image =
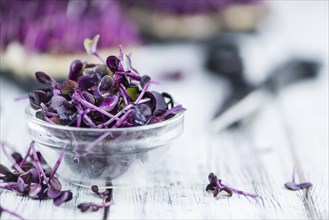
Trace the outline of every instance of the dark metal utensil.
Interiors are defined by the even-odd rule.
[[[298,59],[294,59],[286,62],[271,72],[268,78],[262,83],[256,87],[252,89],[248,88],[246,90],[247,92],[239,91],[231,95],[231,98],[226,101],[223,106],[219,112],[214,118],[212,122],[213,128],[216,130],[221,130],[226,128],[238,122],[249,115],[254,112],[261,107],[265,100],[274,95],[279,91],[284,88],[292,84],[305,80],[314,78],[317,76],[320,65],[317,61]],[[249,93],[248,89],[250,89]]]

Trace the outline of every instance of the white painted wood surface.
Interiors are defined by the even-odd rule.
[[[80,188],[64,182],[63,188],[72,190],[74,194],[73,200],[59,207],[54,206],[51,201],[35,201],[15,195],[11,191],[0,190],[0,202],[3,207],[15,211],[27,219],[194,219],[328,219],[328,183],[328,130],[328,42],[324,40],[322,34],[328,38],[328,28],[323,30],[323,10],[329,4],[325,2],[315,4],[297,3],[305,11],[289,11],[294,4],[283,1],[272,5],[276,11],[283,21],[290,13],[301,20],[306,11],[320,26],[302,40],[296,43],[291,33],[296,33],[288,28],[290,24],[283,25],[284,33],[280,36],[291,41],[288,43],[269,36],[255,40],[246,37],[243,55],[249,51],[252,56],[246,58],[251,65],[247,65],[249,77],[257,80],[252,73],[257,73],[260,79],[262,72],[270,68],[263,63],[274,64],[288,55],[306,51],[317,54],[324,62],[321,75],[317,80],[297,84],[281,92],[279,96],[266,102],[257,113],[243,122],[243,126],[238,130],[228,130],[216,135],[211,132],[208,123],[216,107],[222,102],[227,86],[225,82],[208,75],[202,67],[201,50],[197,45],[175,45],[167,48],[152,46],[133,55],[136,68],[156,77],[159,69],[174,70],[180,66],[184,66],[185,80],[181,82],[164,82],[156,89],[169,91],[188,109],[185,116],[185,130],[183,135],[175,142],[165,160],[150,175],[141,177],[148,179],[148,185],[137,185],[113,189],[113,199],[116,203],[105,213],[104,209],[97,212],[80,213],[76,204],[100,200],[88,189]],[[6,141],[17,147],[18,151],[24,152],[30,140],[24,125],[24,109],[26,102],[14,102],[13,98],[25,94],[1,77],[1,111],[1,141]],[[236,195],[230,198],[224,195],[214,199],[211,193],[205,191],[209,172],[214,172],[227,184],[245,191],[257,193],[259,197],[255,199]],[[308,191],[290,191],[285,189],[283,184],[290,180],[293,166],[298,170],[298,180],[313,182],[313,187]],[[259,57],[264,51],[255,46],[256,43],[267,45],[267,57]],[[315,42],[311,51],[308,43],[315,40],[319,34],[321,43]],[[181,62],[170,65],[164,60],[176,59]],[[16,219],[4,213],[0,219]],[[277,48],[265,43],[273,41],[277,43]],[[0,163],[7,163],[1,152]],[[149,65],[144,66],[145,56],[148,60]],[[308,19],[304,19],[293,24],[300,24]],[[251,61],[257,59],[260,65]],[[327,19],[329,9],[325,10]],[[315,11],[307,10],[308,6]],[[318,17],[314,16],[320,10]]]

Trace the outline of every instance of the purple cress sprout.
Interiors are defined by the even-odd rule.
[[[142,75],[133,68],[130,56],[123,53],[122,46],[119,46],[119,56],[110,55],[104,61],[97,52],[97,44],[99,40],[99,34],[92,39],[84,40],[84,46],[88,54],[98,57],[101,64],[95,64],[74,60],[71,64],[68,71],[68,78],[63,82],[58,82],[46,73],[42,72],[35,72],[36,79],[48,87],[35,90],[28,95],[31,107],[36,111],[35,116],[39,119],[52,124],[88,128],[124,128],[136,126],[143,126],[160,122],[167,120],[184,111],[183,105],[176,105],[171,95],[165,92],[161,93],[149,90],[153,84],[159,84],[147,75]],[[41,200],[52,198],[54,205],[58,206],[71,200],[73,196],[72,192],[68,190],[62,190],[62,184],[55,175],[64,157],[65,149],[63,148],[56,163],[49,173],[46,169],[40,153],[36,151],[34,142],[32,142],[23,158],[17,151],[10,155],[7,151],[5,144],[1,144],[3,153],[12,164],[13,171],[0,164],[0,188],[14,191],[19,195]],[[114,201],[108,201],[109,191],[99,192],[97,186],[93,186],[92,191],[99,195],[106,202],[100,203],[82,203],[77,207],[83,212],[89,210],[96,211],[100,208],[109,207]],[[91,153],[94,146],[111,135],[111,132],[106,132],[87,145],[84,153],[80,155],[75,155],[74,162],[79,162],[79,156],[84,157]]]
[[[297,169],[293,168],[292,181],[290,182],[288,182],[284,184],[285,188],[290,189],[288,190],[292,190],[294,191],[304,189],[308,189],[313,186],[311,183],[307,182],[302,183],[298,184],[295,182],[296,176],[296,170]]]
[[[171,95],[165,92],[161,93],[154,91],[150,91],[150,87],[154,84],[159,84],[147,75],[141,75],[138,71],[133,68],[130,55],[124,54],[121,44],[119,48],[120,53],[119,56],[110,55],[104,61],[97,52],[97,46],[100,37],[97,35],[91,39],[85,39],[84,44],[85,49],[89,55],[95,56],[102,62],[98,64],[87,63],[79,60],[74,60],[70,66],[68,74],[68,79],[61,84],[44,72],[37,72],[36,77],[39,82],[48,86],[46,89],[37,89],[29,94],[30,106],[37,111],[35,116],[50,123],[69,126],[98,128],[114,128],[140,126],[156,123],[167,120],[185,110],[181,105],[176,105]]]
[[[78,207],[81,211],[81,212],[85,212],[89,210],[93,211],[93,212],[97,211],[101,208],[103,208],[108,207],[114,204],[114,203],[112,200],[108,202],[98,203],[88,202],[79,204]]]
[[[14,171],[12,171],[0,163],[0,188],[10,190],[15,192],[21,196],[26,196],[31,198],[40,200],[49,199],[53,199],[54,204],[57,206],[72,199],[72,192],[66,190],[62,191],[62,185],[55,175],[64,156],[65,149],[63,149],[58,160],[55,165],[50,174],[44,169],[43,160],[41,154],[35,150],[34,142],[32,142],[29,147],[25,156],[23,158],[17,151],[9,155],[7,151],[8,146],[4,143],[1,143],[1,148],[4,153],[4,156],[13,164]]]
[[[99,189],[97,185],[93,185],[91,188],[92,191],[100,197],[103,201],[102,203],[87,202],[81,203],[78,206],[78,208],[82,211],[80,212],[85,212],[89,210],[94,212],[100,209],[101,208],[105,208],[110,206],[114,204],[113,200],[111,200],[108,197],[110,196],[110,191],[108,190],[103,191],[105,192],[99,192]],[[107,199],[108,199],[110,200],[108,201]]]
[[[222,180],[217,177],[214,173],[210,173],[208,177],[210,183],[207,185],[206,190],[207,191],[213,191],[213,194],[215,198],[221,191],[225,191],[230,197],[235,193],[242,195],[247,196],[254,198],[258,197],[258,195],[246,192],[233,188],[222,183]]]

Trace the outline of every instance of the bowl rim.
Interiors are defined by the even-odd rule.
[[[86,128],[66,126],[62,125],[52,124],[50,123],[37,118],[36,116],[31,113],[32,107],[28,104],[25,108],[25,116],[27,120],[27,121],[31,121],[31,122],[40,126],[41,126],[54,129],[58,129],[67,131],[92,132],[110,132],[131,131],[137,131],[153,129],[165,126],[175,122],[178,121],[183,118],[185,111],[180,112],[173,117],[167,120],[163,121],[153,124],[132,127],[118,128]]]

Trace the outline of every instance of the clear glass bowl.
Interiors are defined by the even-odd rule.
[[[184,112],[180,113],[173,117],[165,121],[156,124],[127,128],[105,129],[81,128],[57,125],[50,124],[35,117],[35,111],[28,106],[25,111],[29,133],[41,153],[48,164],[53,167],[60,155],[62,148],[65,148],[65,155],[61,164],[57,172],[59,176],[74,184],[89,187],[96,184],[100,187],[116,187],[127,185],[135,184],[144,179],[145,181],[145,174],[158,164],[165,156],[171,143],[182,134],[183,130]]]

